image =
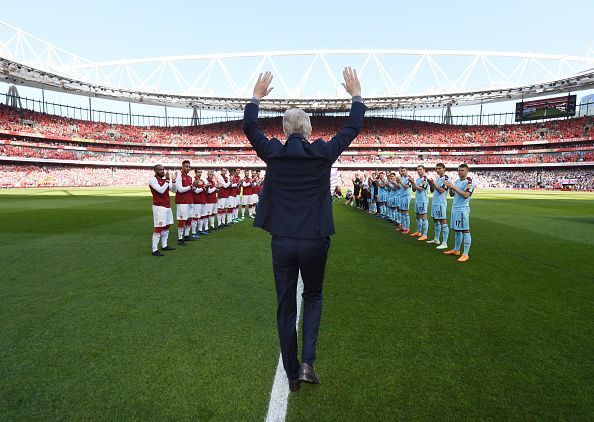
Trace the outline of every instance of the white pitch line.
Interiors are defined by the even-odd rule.
[[[287,377],[283,367],[282,359],[282,355],[279,355],[279,358],[270,397],[268,410],[266,418],[266,422],[284,422],[286,416],[289,392],[289,389]],[[298,329],[301,312],[301,310],[303,287],[303,283],[300,273],[298,277],[297,296],[297,311],[296,326]]]

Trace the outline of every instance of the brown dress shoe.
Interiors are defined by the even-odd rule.
[[[289,381],[289,390],[292,392],[296,392],[300,390],[301,386],[301,381],[298,379],[294,379],[296,380]]]
[[[310,383],[315,384],[320,384],[319,377],[314,368],[310,365],[306,363],[302,363],[300,367],[299,374],[299,380]]]

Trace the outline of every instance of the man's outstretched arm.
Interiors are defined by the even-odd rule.
[[[336,161],[342,152],[346,149],[359,133],[363,125],[364,116],[366,109],[361,96],[361,87],[355,70],[348,67],[343,70],[343,75],[345,82],[341,84],[352,97],[352,104],[349,116],[345,126],[326,144],[329,151],[329,157],[332,162]]]
[[[265,160],[266,154],[266,148],[269,144],[269,140],[260,129],[258,123],[258,119],[259,103],[262,98],[270,93],[273,89],[270,85],[272,78],[271,72],[265,72],[264,74],[260,74],[254,88],[252,100],[246,106],[244,110],[243,129],[244,132],[257,154],[262,160]]]

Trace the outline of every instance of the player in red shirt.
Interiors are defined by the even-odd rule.
[[[252,170],[251,172],[252,188],[252,194],[250,199],[249,216],[251,218],[255,218],[255,211],[256,203],[258,196],[258,174],[256,170]]]
[[[227,168],[222,168],[220,174],[217,179],[218,195],[218,200],[217,205],[218,209],[217,216],[217,228],[227,227],[226,220],[227,210],[227,206],[229,199],[231,182],[229,177],[227,173]]]
[[[229,196],[227,202],[226,214],[225,219],[227,227],[233,223],[233,211],[237,186],[234,182],[235,180],[235,170],[231,169],[229,172]]]
[[[254,182],[252,186],[253,186],[253,191],[252,189],[253,194],[252,196],[253,200],[253,204],[251,208],[251,212],[250,217],[255,218],[256,211],[257,205],[259,201],[259,196],[262,189],[263,181],[261,177],[261,171],[257,170],[252,172],[252,178]],[[254,176],[255,173],[255,178]]]
[[[173,217],[170,204],[169,191],[172,184],[170,178],[169,172],[165,172],[164,167],[158,164],[153,167],[155,175],[149,179],[149,185],[152,196],[152,209],[153,213],[154,229],[152,237],[152,256],[165,256],[158,249],[159,239],[161,242],[161,250],[176,250],[167,244],[169,232],[169,225],[173,223]]]
[[[213,170],[208,170],[206,182],[205,187],[206,192],[205,194],[206,200],[205,215],[208,220],[206,223],[205,234],[209,234],[209,228],[216,231],[215,222],[215,215],[217,212],[217,195],[218,189],[217,184]]]
[[[233,198],[231,206],[231,222],[235,223],[240,221],[238,217],[239,217],[238,213],[239,201],[240,198],[239,195],[241,187],[240,188],[241,179],[240,175],[241,169],[237,169],[232,172],[231,181],[231,192],[230,197]],[[229,222],[229,213],[226,220]]]
[[[174,185],[172,190],[176,193],[175,201],[176,205],[176,211],[178,223],[178,245],[184,246],[186,245],[185,240],[195,240],[189,237],[191,226],[191,206],[193,202],[193,194],[192,190],[193,186],[193,182],[192,177],[188,174],[191,170],[190,161],[183,160],[180,175],[176,175]]]
[[[252,180],[249,171],[245,169],[244,173],[244,177],[241,182],[240,186],[242,187],[242,194],[241,205],[243,206],[241,210],[241,221],[245,220],[245,212],[247,207],[249,209],[251,205],[252,185]],[[250,212],[248,212],[248,216],[252,215],[250,210]]]
[[[202,179],[202,170],[195,170],[193,197],[193,202],[192,209],[193,211],[191,229],[193,239],[198,239],[197,229],[200,234],[204,234],[205,216],[206,201],[205,190],[205,183]]]

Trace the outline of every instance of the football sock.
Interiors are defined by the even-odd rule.
[[[442,243],[447,243],[448,239],[449,232],[449,228],[447,224],[443,224],[441,225],[442,237]]]
[[[179,220],[178,223],[178,239],[183,239],[183,235],[185,222],[184,220]]]
[[[423,236],[427,236],[428,230],[428,225],[429,227],[428,220],[424,219],[422,219],[422,220],[422,232]]]
[[[163,247],[167,247],[168,243],[169,229],[168,229],[161,231],[161,246]]]
[[[463,233],[464,252],[462,253],[467,256],[471,245],[471,237],[470,233]]]
[[[455,243],[454,250],[459,251],[462,243],[463,237],[463,233],[458,231],[456,231],[455,234]]]
[[[152,236],[152,250],[153,252],[157,251],[158,247],[158,243],[160,238],[160,234],[155,232],[154,232]]]
[[[437,222],[434,222],[434,227],[435,235],[434,239],[438,241],[440,240],[441,228],[441,223]]]

